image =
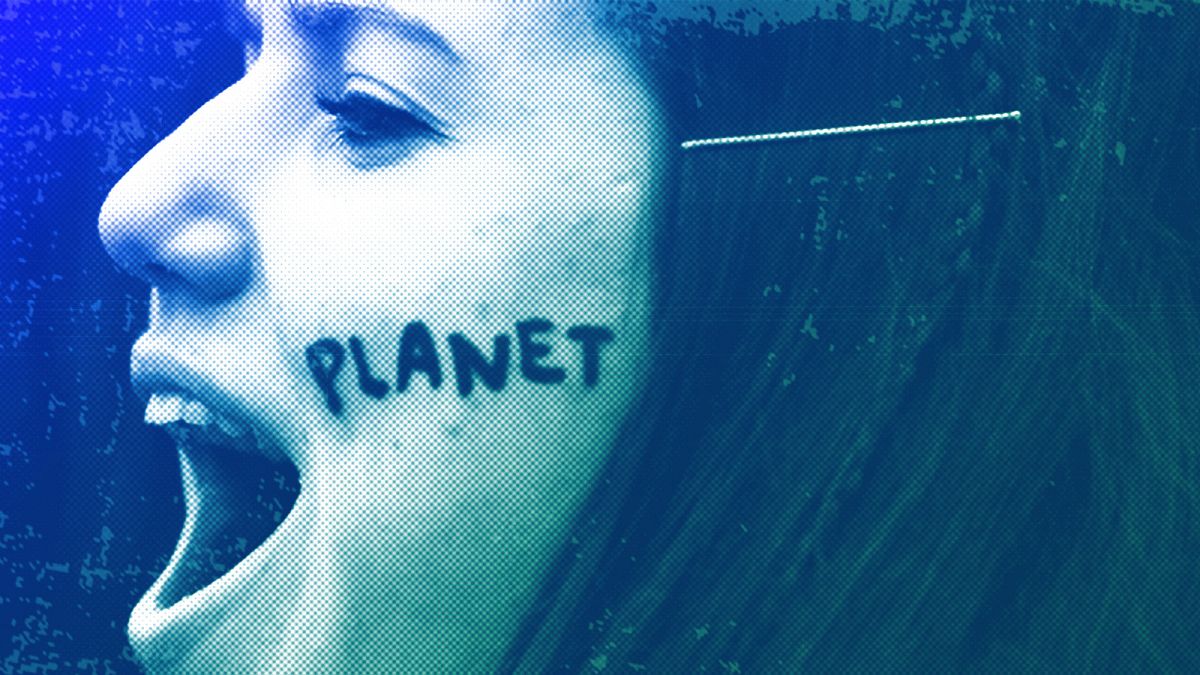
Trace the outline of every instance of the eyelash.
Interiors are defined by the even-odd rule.
[[[339,100],[318,97],[317,104],[320,109],[334,118],[331,130],[337,141],[353,148],[363,148],[383,143],[394,143],[422,139],[442,139],[446,136],[404,109],[387,104],[374,98],[358,94],[352,94]]]

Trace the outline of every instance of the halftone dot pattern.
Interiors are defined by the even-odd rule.
[[[292,0],[208,3],[177,0],[126,6],[10,6],[0,41],[0,101],[0,180],[8,335],[14,394],[0,436],[0,619],[4,672],[659,672],[1194,671],[1200,600],[1197,429],[1196,199],[1200,5],[1162,2],[986,3],[821,0],[689,3]]]
[[[246,75],[206,104],[135,165],[111,191],[100,214],[100,238],[118,265],[154,286],[147,329],[132,347],[132,378],[150,424],[167,428],[179,446],[187,515],[175,554],[133,611],[128,632],[137,658],[149,671],[287,670],[441,672],[472,671],[499,663],[601,472],[621,426],[646,384],[654,235],[664,217],[657,197],[667,145],[652,92],[635,73],[630,57],[588,25],[551,8],[505,7],[492,20],[450,7],[411,13],[332,2],[266,6],[243,17],[254,25]]]

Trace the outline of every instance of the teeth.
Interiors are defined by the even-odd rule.
[[[181,415],[181,419],[186,423],[199,426],[208,424],[213,418],[213,416],[205,405],[199,401],[189,400],[183,404]]]
[[[204,427],[214,424],[225,434],[236,438],[246,435],[249,429],[217,412],[212,411],[203,403],[175,393],[152,393],[145,411],[145,422],[152,425],[163,426],[181,421],[191,426]]]
[[[151,396],[145,412],[145,422],[154,425],[163,425],[179,420],[182,411],[183,398],[174,394],[162,394],[156,393]]]

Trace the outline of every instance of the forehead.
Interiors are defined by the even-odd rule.
[[[535,35],[544,48],[547,37],[580,31],[590,22],[582,21],[583,0],[236,0],[247,18],[263,32],[279,29],[289,31],[312,29],[333,24],[382,29],[423,46],[437,49],[455,57],[469,57],[479,54],[489,54],[524,41],[521,36]]]

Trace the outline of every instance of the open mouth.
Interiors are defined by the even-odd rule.
[[[165,428],[179,447],[186,512],[185,523],[172,560],[164,574],[155,604],[160,609],[166,609],[217,581],[258,548],[283,523],[300,493],[298,469],[278,448],[270,447],[265,436],[243,421],[235,420],[180,392],[151,394],[145,417],[146,423]]]

